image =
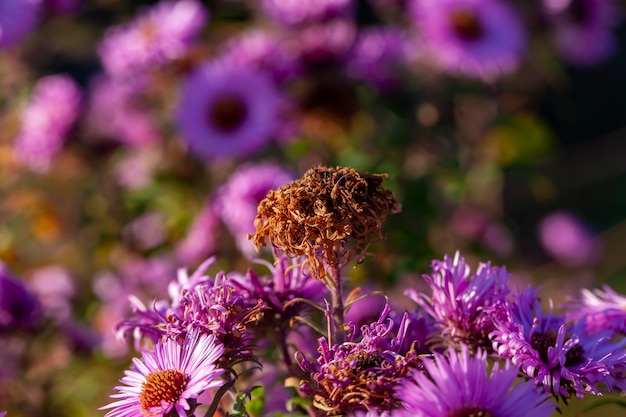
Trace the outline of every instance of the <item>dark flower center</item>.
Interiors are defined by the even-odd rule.
[[[531,346],[538,352],[540,357],[545,363],[549,363],[548,354],[548,348],[556,346],[555,345],[558,333],[554,330],[551,331],[534,333],[531,339]],[[570,366],[575,365],[581,362],[584,354],[584,349],[579,345],[574,345],[566,354],[566,359],[565,366]],[[566,335],[566,340],[570,336]]]
[[[349,361],[354,360],[355,364],[354,370],[356,374],[364,370],[380,367],[382,363],[383,359],[379,355],[375,353],[371,353],[363,351],[358,351],[349,355],[345,358]]]
[[[143,410],[148,410],[153,407],[157,407],[161,405],[162,401],[169,403],[175,403],[180,397],[186,387],[188,378],[185,374],[177,370],[168,369],[152,372],[146,377],[146,381],[142,384],[139,396],[139,401]]]
[[[467,406],[459,410],[456,410],[447,416],[449,417],[495,417],[491,412],[482,410],[474,406]]]
[[[463,40],[474,41],[481,39],[484,34],[484,27],[474,12],[467,9],[456,9],[450,15],[450,20],[452,27],[456,34],[460,36]]]
[[[567,12],[572,22],[582,26],[586,24],[591,20],[593,11],[590,2],[587,0],[572,0],[567,10]]]
[[[235,95],[229,94],[217,98],[211,105],[208,116],[210,124],[220,131],[227,133],[231,132],[240,127],[248,115],[248,108],[245,102],[239,97]]]

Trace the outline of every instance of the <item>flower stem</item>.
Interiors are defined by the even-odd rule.
[[[329,334],[330,341],[330,345],[343,343],[345,338],[344,321],[344,308],[341,277],[341,269],[337,266],[331,266],[327,269],[331,278],[329,288],[331,296],[331,316],[328,320],[332,320],[333,325],[332,328],[332,334]]]

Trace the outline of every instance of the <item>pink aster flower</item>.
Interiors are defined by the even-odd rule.
[[[616,4],[611,0],[543,0],[544,6],[551,25],[552,36],[558,53],[563,59],[572,64],[579,65],[593,65],[604,61],[613,55],[616,49],[616,41],[613,30],[619,20],[619,15]]]
[[[403,412],[398,415],[407,416],[433,417],[450,416],[496,416],[519,417],[533,416],[549,417],[555,409],[555,405],[549,401],[548,396],[536,388],[534,383],[525,379],[518,380],[518,369],[509,362],[505,362],[504,366],[497,362],[490,366],[485,352],[480,350],[471,354],[466,346],[462,346],[460,352],[450,349],[444,354],[435,353],[432,359],[424,358],[425,372],[414,372],[398,390],[398,396],[404,404]]]
[[[36,171],[42,172],[49,169],[53,159],[60,151],[78,115],[81,98],[81,92],[76,82],[67,75],[50,75],[40,79],[35,86],[29,101],[21,112],[21,129],[15,140],[15,156],[20,162]]]
[[[189,416],[188,411],[196,406],[195,401],[202,392],[220,387],[224,383],[219,377],[225,370],[217,369],[215,363],[222,355],[224,348],[216,339],[214,335],[201,335],[195,331],[188,334],[182,345],[172,339],[156,344],[153,351],[143,352],[141,360],[133,357],[133,365],[120,381],[125,385],[114,387],[119,393],[110,396],[120,399],[99,409],[113,409],[107,413],[105,417],[120,417],[167,416],[176,415],[180,417]]]
[[[196,37],[206,24],[208,17],[208,13],[202,4],[195,0],[185,0],[175,1],[163,0],[152,7],[142,12],[132,21],[122,25],[113,27],[108,30],[98,48],[98,53],[106,71],[110,75],[116,77],[126,77],[154,66],[158,66],[182,57],[186,53]]]
[[[444,71],[490,80],[515,69],[525,46],[525,32],[519,17],[509,4],[500,0],[422,0],[413,2],[412,10],[415,24],[422,36],[424,46]]]
[[[18,42],[34,29],[38,21],[41,8],[41,0],[0,0],[0,49],[12,46]]]
[[[626,296],[618,293],[607,285],[603,285],[601,289],[582,289],[579,298],[570,300],[564,307],[567,319],[580,320],[584,322],[586,331],[591,334],[595,334],[609,330],[622,334],[626,334]]]
[[[237,245],[243,253],[250,256],[256,253],[254,245],[247,235],[255,232],[254,222],[257,212],[257,206],[270,190],[276,189],[292,181],[294,177],[291,173],[274,163],[267,162],[260,164],[251,164],[243,165],[234,172],[225,184],[218,189],[214,205],[215,211],[236,239]]]
[[[599,238],[595,236],[590,228],[580,219],[571,213],[565,212],[554,212],[543,219],[539,225],[538,231],[540,240],[545,250],[555,259],[564,264],[572,266],[579,266],[592,264],[596,261],[601,253],[602,246]]]
[[[176,115],[179,128],[192,153],[201,158],[212,160],[231,157],[247,157],[260,151],[276,134],[284,101],[274,82],[267,73],[248,67],[230,67],[208,63],[194,71],[184,83]]]

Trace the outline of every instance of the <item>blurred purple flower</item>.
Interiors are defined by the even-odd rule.
[[[9,47],[16,44],[34,29],[39,19],[41,11],[41,0],[0,0],[0,49]]]
[[[215,211],[236,239],[237,245],[243,254],[250,256],[256,253],[255,246],[248,238],[248,234],[254,233],[255,229],[254,222],[257,212],[257,206],[270,190],[276,189],[290,182],[295,179],[292,174],[278,165],[270,162],[256,164],[247,164],[240,167],[231,175],[227,182],[217,190],[214,205]]]
[[[182,57],[188,50],[195,38],[204,27],[208,19],[208,12],[202,4],[195,0],[185,0],[175,1],[163,0],[150,8],[145,10],[131,21],[125,24],[109,28],[97,49],[106,72],[111,76],[124,78],[133,76],[140,72]]]
[[[516,12],[509,3],[499,0],[425,0],[413,2],[412,12],[415,25],[420,31],[424,46],[443,70],[452,73],[481,78],[489,81],[516,68],[526,42],[526,35],[522,24]]]
[[[151,183],[161,160],[157,150],[150,147],[135,149],[134,151],[124,155],[118,160],[114,168],[114,171],[117,182],[124,187],[132,190],[136,190],[148,187]]]
[[[21,112],[21,129],[15,140],[14,150],[16,158],[22,163],[36,171],[43,172],[49,170],[53,159],[60,151],[72,126],[77,118],[81,101],[81,91],[75,81],[67,75],[51,75],[39,79],[34,88],[29,101]]]
[[[165,218],[161,213],[153,212],[148,212],[143,214],[124,227],[122,234],[123,234],[124,240],[132,246],[144,251],[152,249],[162,244],[166,240]]]
[[[41,315],[41,307],[39,302],[35,295],[26,287],[24,283],[17,279],[1,261],[0,264],[0,333],[8,333],[16,331],[28,331],[34,329],[40,321]]]
[[[584,321],[569,325],[563,317],[542,311],[540,301],[536,294],[537,289],[529,288],[516,294],[516,298],[511,302],[506,320],[497,320],[492,336],[494,351],[503,358],[509,359],[521,369],[529,378],[533,378],[535,382],[557,398],[568,399],[572,394],[581,399],[585,394],[602,395],[604,388],[611,392],[616,386],[623,390],[626,383],[623,377],[623,365],[626,358],[626,350],[624,341],[612,342],[612,332],[601,332],[593,335],[586,333]]]
[[[324,21],[330,19],[349,16],[353,13],[354,7],[353,0],[317,0],[313,1],[291,0],[262,0],[261,4],[264,11],[271,17],[278,22],[284,25],[294,25]]]
[[[125,384],[114,388],[119,392],[110,397],[120,399],[99,409],[113,409],[107,413],[106,417],[168,416],[175,415],[182,417],[189,415],[188,411],[195,409],[195,401],[202,392],[220,387],[225,383],[220,377],[224,370],[215,367],[225,348],[212,335],[202,335],[193,330],[187,336],[182,345],[172,339],[156,344],[153,351],[143,352],[142,359],[133,358],[133,365],[130,370],[125,371],[125,376],[119,381]]]
[[[182,88],[181,97],[176,114],[176,120],[183,136],[189,146],[191,152],[202,159],[217,160],[222,158],[251,156],[267,145],[277,131],[281,112],[285,103],[279,90],[269,75],[264,72],[248,67],[230,67],[210,62],[199,67],[188,77]]]
[[[70,303],[70,299],[75,295],[75,288],[72,276],[65,268],[59,265],[50,265],[50,266],[39,268],[32,272],[30,281],[32,289],[39,299],[44,312],[55,319],[60,322],[64,322],[70,319],[72,310]]]
[[[279,33],[254,27],[230,39],[225,43],[221,52],[217,59],[221,61],[223,65],[234,67],[252,67],[266,72],[272,75],[277,84],[292,79],[302,71],[297,60],[297,56],[284,37]]]
[[[571,299],[563,306],[568,320],[584,321],[586,333],[595,334],[609,330],[621,334],[626,334],[626,296],[618,293],[607,285],[603,285],[601,289],[590,290],[585,288],[581,290],[579,299]]]
[[[189,227],[185,236],[176,245],[175,250],[176,258],[182,263],[187,265],[197,263],[213,255],[217,248],[218,244],[219,217],[217,215],[213,206],[209,204],[204,207],[197,215]]]
[[[476,271],[472,273],[464,258],[457,252],[453,259],[446,255],[443,261],[432,261],[432,274],[423,276],[433,292],[429,295],[410,289],[406,290],[405,294],[423,308],[424,312],[433,318],[435,327],[439,330],[436,337],[442,339],[432,341],[436,347],[441,346],[465,344],[472,349],[480,348],[484,350],[491,347],[489,336],[494,327],[493,319],[503,313],[506,303],[506,297],[510,291],[508,284],[510,276],[505,267],[492,267],[490,263],[480,263]]]
[[[423,362],[426,372],[414,372],[397,391],[397,395],[404,405],[401,415],[406,416],[436,417],[447,416],[493,416],[524,417],[528,416],[549,417],[555,409],[555,405],[549,401],[548,396],[536,388],[533,382],[525,380],[518,380],[518,369],[507,361],[502,368],[497,361],[491,368],[485,351],[470,352],[467,346],[462,345],[460,352],[449,348],[445,354],[435,353],[433,359],[425,358]]]
[[[569,63],[582,66],[598,64],[608,59],[615,53],[617,44],[615,36],[612,32],[619,21],[620,16],[616,5],[612,0],[543,0],[545,10],[550,21],[552,34],[558,54]]]
[[[575,266],[589,265],[595,262],[598,258],[601,252],[601,242],[582,221],[571,213],[559,211],[561,212],[555,212],[545,217],[540,223],[538,232],[541,243],[544,248],[552,257],[566,265]]]
[[[305,26],[291,33],[291,46],[296,53],[303,66],[314,66],[321,63],[332,62],[337,62],[342,63],[347,59],[356,39],[357,31],[355,24],[352,20],[344,19],[335,19],[320,23],[313,23]]]
[[[348,66],[349,71],[355,78],[371,82],[377,87],[384,88],[396,85],[398,81],[398,69],[409,58],[407,38],[399,28],[389,26],[368,28],[361,30],[349,57]]]
[[[156,120],[140,104],[142,86],[137,83],[117,80],[104,75],[98,75],[91,83],[89,87],[89,103],[86,118],[86,122],[90,135],[95,140],[110,140],[133,147],[144,146],[155,142],[159,137]]]

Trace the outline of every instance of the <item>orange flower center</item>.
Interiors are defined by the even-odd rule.
[[[177,370],[168,369],[166,370],[161,370],[151,373],[146,377],[146,381],[142,384],[141,391],[139,395],[139,400],[143,410],[148,410],[153,407],[159,407],[163,401],[170,403],[175,403],[180,397],[186,387],[188,379],[187,375]]]

